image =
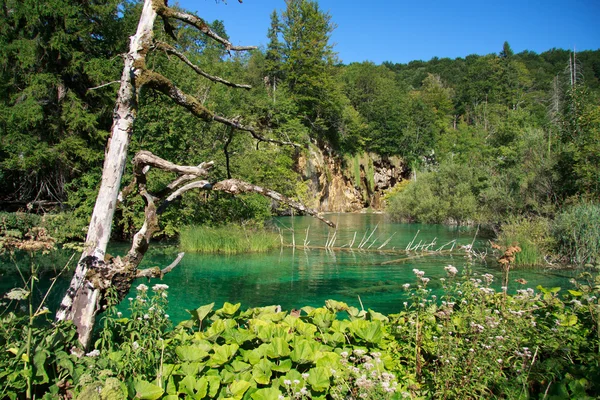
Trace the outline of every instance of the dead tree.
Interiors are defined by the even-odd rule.
[[[223,46],[229,51],[244,51],[255,47],[237,47],[213,32],[205,22],[196,16],[168,7],[165,0],[145,0],[136,34],[130,38],[130,48],[126,55],[113,117],[113,124],[105,155],[101,184],[88,230],[85,247],[69,287],[56,316],[57,320],[72,320],[78,329],[79,341],[88,348],[96,316],[102,309],[108,288],[115,288],[120,301],[128,293],[135,278],[142,277],[160,277],[172,270],[183,257],[182,252],[173,263],[164,269],[155,268],[138,270],[153,235],[158,229],[158,219],[162,211],[175,199],[192,189],[219,191],[234,194],[254,192],[269,197],[320,219],[329,225],[334,225],[303,205],[271,190],[234,179],[213,183],[206,179],[214,162],[203,162],[195,166],[179,166],[145,151],[138,152],[133,161],[134,180],[120,194],[120,187],[137,108],[136,96],[141,87],[159,91],[200,119],[209,122],[216,121],[232,129],[246,132],[258,141],[275,144],[298,146],[290,142],[267,138],[255,128],[241,124],[238,119],[230,119],[216,114],[202,105],[197,98],[184,92],[166,77],[146,67],[146,57],[152,51],[159,50],[175,56],[202,77],[234,88],[249,89],[249,85],[240,85],[206,73],[170,44],[154,41],[153,28],[158,15],[163,19],[167,32],[173,31],[169,21],[176,20],[194,27]],[[134,237],[130,249],[125,256],[105,259],[106,249],[110,236],[115,209],[119,200],[136,191],[145,200],[145,221]],[[147,173],[150,168],[156,168],[175,173],[178,177],[158,193],[150,193],[147,188]]]

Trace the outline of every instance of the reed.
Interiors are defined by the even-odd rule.
[[[229,254],[227,255],[253,252],[266,252],[278,247],[280,244],[279,235],[265,229],[250,229],[235,225],[228,225],[220,227],[189,226],[182,229],[179,238],[179,245],[181,250],[187,252]]]
[[[600,203],[583,202],[569,207],[559,214],[554,222],[552,233],[556,241],[558,252],[566,259],[570,262],[579,265],[592,264],[600,262]]]
[[[546,264],[545,256],[549,254],[553,245],[553,241],[550,235],[550,221],[545,218],[540,217],[534,218],[515,217],[510,219],[502,226],[502,231],[497,239],[499,244],[506,247],[517,244],[521,248],[521,252],[515,254],[514,266],[540,266]]]

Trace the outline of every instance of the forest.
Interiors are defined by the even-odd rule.
[[[239,304],[209,305],[190,311],[191,319],[173,326],[165,313],[168,285],[138,285],[103,289],[92,343],[79,344],[73,324],[55,322],[43,299],[34,299],[35,267],[23,266],[32,276],[23,280],[26,287],[3,294],[0,369],[0,398],[146,398],[312,399],[339,398],[566,398],[592,398],[600,393],[600,274],[600,50],[549,49],[539,54],[529,51],[515,53],[506,41],[497,53],[396,63],[340,63],[331,40],[335,18],[311,0],[288,0],[272,13],[267,46],[239,52],[231,48],[224,22],[178,17],[188,12],[156,0],[150,2],[158,13],[150,47],[143,50],[143,70],[162,75],[201,106],[174,101],[174,95],[149,74],[138,77],[127,161],[121,184],[124,191],[136,184],[140,196],[118,198],[109,239],[135,242],[148,222],[148,193],[160,193],[172,184],[175,167],[153,168],[141,187],[139,156],[148,153],[179,166],[204,166],[210,191],[190,191],[165,201],[147,239],[172,241],[200,226],[212,235],[221,227],[233,237],[236,225],[262,233],[275,215],[288,215],[316,194],[299,161],[324,153],[364,197],[366,212],[383,212],[396,222],[473,226],[493,233],[491,248],[507,279],[511,268],[558,265],[578,270],[572,290],[540,287],[510,293],[491,289],[492,277],[470,275],[470,266],[477,254],[466,248],[464,275],[448,264],[441,299],[431,293],[424,272],[414,269],[415,281],[406,287],[410,302],[399,313],[387,316],[332,300],[323,307],[289,311],[269,307],[241,309]],[[89,1],[53,0],[47,2],[0,0],[0,254],[13,257],[16,250],[32,254],[60,246],[82,250],[101,182],[124,62],[144,4],[128,0]],[[382,203],[367,200],[376,190],[372,168],[358,171],[357,159],[400,159],[403,179],[381,193]],[[252,184],[245,194],[218,185],[235,180]],[[115,307],[132,289],[127,316]],[[162,277],[161,268],[144,276]],[[26,248],[26,236],[39,245]],[[321,186],[331,184],[330,169]],[[263,187],[276,191],[265,198]]]

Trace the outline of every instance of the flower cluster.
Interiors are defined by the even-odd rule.
[[[386,399],[392,397],[398,388],[398,384],[395,375],[384,370],[381,352],[368,352],[362,349],[356,349],[350,354],[346,351],[341,352],[342,359],[340,361],[344,367],[344,371],[339,371],[332,370],[337,384],[332,393],[332,398],[337,399],[362,399],[381,398]]]

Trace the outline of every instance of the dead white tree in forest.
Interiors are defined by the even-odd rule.
[[[154,268],[138,270],[153,235],[158,229],[158,217],[168,204],[191,189],[220,191],[232,194],[249,193],[258,193],[318,218],[330,225],[334,224],[318,216],[316,212],[274,191],[234,179],[211,183],[206,178],[214,162],[203,162],[196,166],[179,166],[146,151],[139,151],[133,159],[133,181],[119,193],[130,140],[137,111],[136,95],[142,86],[162,93],[203,121],[216,121],[235,130],[245,131],[258,141],[276,144],[298,146],[291,142],[268,138],[252,127],[243,125],[236,119],[229,119],[216,114],[202,105],[197,98],[184,92],[166,77],[146,67],[146,56],[152,51],[159,50],[177,57],[199,75],[212,81],[236,88],[249,89],[248,85],[236,84],[204,72],[170,44],[154,41],[153,30],[157,16],[162,17],[167,31],[172,29],[169,21],[176,20],[194,27],[223,46],[229,51],[241,51],[255,48],[233,46],[230,42],[213,32],[205,22],[196,16],[168,7],[166,0],[145,0],[136,34],[130,38],[130,48],[125,57],[124,66],[114,112],[111,134],[106,150],[101,183],[86,238],[86,244],[69,287],[56,316],[57,320],[72,320],[78,329],[79,341],[88,348],[96,316],[105,305],[106,291],[114,287],[120,300],[128,293],[135,278],[142,277],[160,277],[172,270],[183,257],[182,252],[173,263],[164,269]],[[125,256],[106,259],[106,248],[110,237],[114,213],[118,201],[135,191],[144,198],[145,206],[145,221],[134,237],[130,249]],[[175,173],[177,177],[158,193],[150,193],[147,188],[147,172],[151,167]]]

